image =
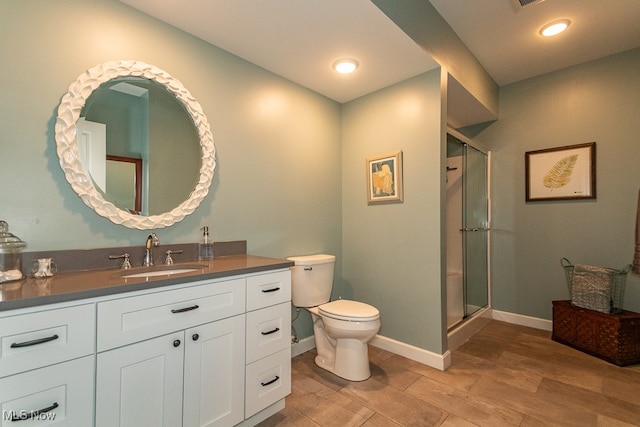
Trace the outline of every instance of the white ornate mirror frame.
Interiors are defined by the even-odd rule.
[[[55,136],[60,164],[70,185],[83,201],[97,213],[116,223],[130,228],[143,229],[163,228],[180,221],[193,212],[207,195],[212,181],[216,164],[214,142],[208,121],[199,103],[181,83],[159,68],[139,61],[124,60],[112,61],[97,65],[84,73],[71,85],[61,101],[55,126]],[[88,97],[102,84],[113,79],[128,76],[147,78],[161,85],[174,95],[191,117],[200,139],[201,153],[201,164],[199,178],[195,188],[186,200],[169,212],[157,215],[146,216],[136,215],[119,208],[104,198],[94,185],[92,179],[86,172],[80,160],[76,138],[76,123]]]

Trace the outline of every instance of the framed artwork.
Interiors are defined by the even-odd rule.
[[[395,202],[403,202],[402,163],[402,151],[396,151],[376,156],[367,157],[366,162],[367,192],[367,198],[368,204],[386,203]]]
[[[588,143],[527,152],[525,154],[526,201],[574,200],[579,199],[596,199],[596,142]]]

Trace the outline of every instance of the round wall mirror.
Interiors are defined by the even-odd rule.
[[[55,129],[58,156],[67,180],[81,199],[97,213],[118,224],[137,229],[161,228],[174,224],[195,210],[207,194],[212,181],[215,167],[215,149],[208,121],[199,104],[181,83],[159,68],[137,61],[112,61],[97,66],[84,73],[72,84],[60,103]]]

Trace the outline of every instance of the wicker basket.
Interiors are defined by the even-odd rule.
[[[561,263],[564,269],[568,287],[571,297],[571,303],[576,306],[601,312],[613,314],[622,312],[626,280],[627,274],[630,270],[630,264],[621,270],[587,265],[574,265],[566,258],[562,258]]]
[[[624,366],[640,363],[640,314],[628,311],[615,314],[607,314],[575,306],[568,301],[553,301],[553,326],[552,339],[620,366]]]

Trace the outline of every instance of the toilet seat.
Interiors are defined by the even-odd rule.
[[[379,318],[379,310],[371,305],[365,303],[342,299],[323,304],[317,307],[320,315],[326,316],[337,320],[354,321],[362,322],[378,320]]]

